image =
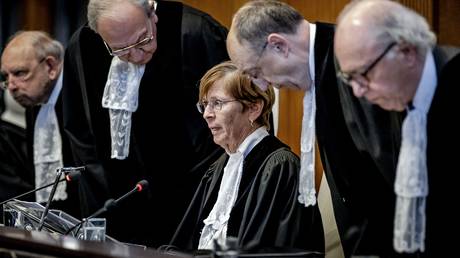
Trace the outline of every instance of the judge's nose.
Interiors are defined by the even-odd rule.
[[[143,50],[139,48],[133,48],[128,50],[130,51],[124,56],[126,57],[126,61],[133,63],[138,63],[142,61],[144,57],[144,53],[145,54]]]
[[[350,86],[352,87],[354,95],[359,98],[364,96],[368,89],[368,87],[360,83],[355,81],[351,81]]]

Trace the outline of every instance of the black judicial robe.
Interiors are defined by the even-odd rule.
[[[458,76],[460,69],[460,54],[458,54],[444,65],[440,57],[444,53],[439,49],[435,49],[434,54],[437,66],[438,76],[438,84],[428,113],[427,122],[427,159],[429,192],[427,197],[426,210],[426,241],[425,239],[426,251],[421,257],[448,257],[458,253],[457,249],[458,241],[458,234],[460,231],[460,223],[457,203],[458,192],[459,172],[460,170],[457,163],[460,153],[457,146],[460,146],[460,125],[458,121],[458,98],[460,95],[460,81]]]
[[[32,190],[34,186],[34,182],[33,169],[30,162],[27,150],[26,135],[25,129],[0,119],[0,202],[23,193]],[[33,195],[24,198],[23,200],[33,201]],[[2,211],[2,207],[0,207],[0,212]],[[1,221],[3,220],[3,216],[1,216]]]
[[[298,179],[300,167],[298,157],[285,145],[272,135],[266,137],[252,149],[245,159],[243,165],[243,172],[236,202],[232,210],[228,224],[227,235],[237,237],[240,250],[253,251],[275,248],[294,248],[311,249],[315,247],[313,241],[322,241],[323,236],[321,231],[315,231],[314,225],[310,223],[313,211],[317,209],[317,206],[305,208],[297,201],[298,191]],[[228,154],[223,154],[209,169],[203,178],[187,211],[170,244],[181,249],[190,251],[197,250],[201,232],[204,226],[203,220],[207,218],[216,202],[225,166],[228,161]],[[306,235],[312,239],[309,240],[303,237]]]
[[[25,129],[14,124],[0,119],[0,202],[8,199],[33,189],[34,184],[33,169],[30,162],[28,162],[29,158],[27,150],[27,144],[26,131]],[[5,111],[6,107],[4,101],[4,91],[0,91],[0,115]],[[22,199],[30,201],[34,200],[33,196],[29,196]],[[4,207],[0,206],[0,213],[1,215]],[[0,216],[0,221],[3,222],[3,216]]]
[[[110,159],[111,147],[109,112],[100,105],[112,57],[108,53],[101,38],[87,27],[82,27],[73,35],[66,52],[63,94],[64,128],[71,142],[75,164],[87,166],[80,183],[80,193],[83,216],[87,216],[103,206],[107,198],[117,198],[134,188],[135,184],[142,179],[147,179],[150,185],[147,193],[131,197],[106,215],[108,220],[107,229],[108,234],[122,241],[157,246],[168,242],[178,224],[201,178],[208,167],[221,155],[222,151],[213,141],[205,122],[195,105],[198,100],[198,81],[206,71],[214,65],[228,59],[225,43],[227,30],[207,14],[178,2],[158,1],[156,13],[159,19],[157,25],[158,47],[152,59],[146,66],[139,90],[139,105],[137,111],[133,112],[129,156],[124,160]]]
[[[316,134],[320,153],[326,177],[330,186],[335,216],[346,258],[357,251],[357,247],[366,248],[374,253],[381,253],[381,249],[391,247],[392,242],[385,242],[381,239],[391,240],[394,212],[394,195],[392,181],[399,151],[401,115],[384,111],[376,107],[354,97],[350,87],[337,84],[333,47],[334,25],[317,23],[317,27],[314,50],[315,60],[315,76],[317,109],[316,118]]]
[[[369,154],[359,149],[347,124],[347,116],[350,111],[344,104],[349,98],[357,99],[352,95],[344,99],[340,94],[336,74],[333,49],[334,29],[333,25],[321,23],[316,23],[316,33],[314,49],[315,67],[316,102],[317,107],[316,116],[316,134],[318,146],[325,174],[330,187],[334,211],[340,236],[346,256],[349,256],[357,240],[356,232],[360,232],[359,226],[367,221],[369,215],[367,210],[373,201],[377,201],[381,204],[392,205],[392,188],[387,186],[378,169],[377,165]]]

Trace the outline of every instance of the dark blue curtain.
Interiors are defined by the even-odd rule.
[[[72,34],[78,27],[86,22],[86,7],[89,0],[51,0],[47,2],[49,10],[48,15],[51,15],[51,28],[48,32],[52,36],[61,42],[66,46],[66,45]],[[27,1],[21,0],[0,0],[0,51],[1,53],[8,38],[17,31],[23,29],[22,25],[25,18],[24,15],[27,8]]]

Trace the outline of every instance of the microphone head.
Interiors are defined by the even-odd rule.
[[[69,172],[65,175],[66,181],[71,182],[71,181],[75,181],[79,180],[79,179],[81,175],[81,171],[79,170],[74,170]]]
[[[148,182],[147,180],[143,180],[139,181],[136,185],[136,188],[138,192],[141,192],[148,188],[149,183]]]

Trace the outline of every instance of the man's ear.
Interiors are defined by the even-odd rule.
[[[289,44],[287,39],[283,36],[277,33],[273,33],[269,35],[267,39],[268,45],[268,47],[272,49],[277,52],[284,53],[282,54],[287,55],[289,52]]]
[[[61,68],[61,62],[58,61],[55,57],[51,56],[47,56],[44,61],[47,68],[48,78],[49,76],[50,80],[56,80],[59,75],[59,72]]]
[[[405,42],[400,42],[402,43],[398,43],[398,52],[402,54],[402,56],[404,59],[404,63],[405,63],[410,66],[416,65],[418,62],[418,52],[417,48],[413,45],[409,44]]]

